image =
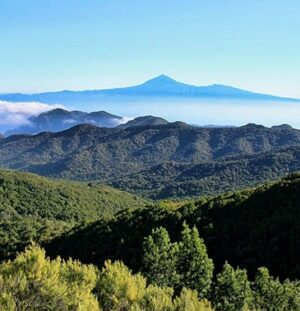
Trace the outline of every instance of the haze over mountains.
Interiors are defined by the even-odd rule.
[[[99,90],[69,91],[48,92],[36,94],[24,94],[20,93],[6,94],[0,94],[0,100],[16,102],[16,101],[23,102],[40,101],[38,102],[49,103],[72,104],[79,102],[97,102],[121,100],[120,97],[154,97],[205,98],[228,99],[251,100],[260,100],[267,101],[271,100],[276,101],[300,101],[300,100],[252,92],[224,85],[216,84],[208,86],[196,86],[183,83],[176,81],[165,75],[161,75],[139,85],[129,87]]]
[[[166,119],[149,115],[130,119],[101,110],[96,112],[70,111],[61,108],[57,108],[29,118],[27,123],[4,133],[7,138],[0,136],[0,166],[8,168],[32,172],[51,177],[106,183],[121,189],[154,199],[188,197],[239,189],[277,178],[300,169],[300,131],[286,124],[270,127],[266,127],[254,124],[239,127],[229,126],[192,126],[182,122],[169,123]],[[216,115],[223,116],[222,110],[218,107],[215,100],[222,99],[238,100],[242,103],[256,103],[256,108],[263,102],[272,107],[274,100],[285,106],[289,101],[296,106],[300,105],[297,100],[255,93],[221,85],[215,85],[204,87],[197,87],[178,82],[163,75],[137,86],[117,89],[73,92],[69,91],[26,95],[22,94],[0,95],[6,100],[30,101],[36,100],[51,104],[66,104],[70,101],[74,106],[78,102],[89,107],[88,102],[101,103],[102,99],[111,108],[115,107],[111,99],[119,101],[118,107],[123,106],[123,111],[127,111],[129,106],[125,99],[131,97],[135,114],[143,104],[136,105],[134,100],[146,97],[150,105],[158,104],[159,111],[165,107],[164,97],[170,99],[170,108],[180,114],[185,114],[185,99],[212,98],[211,106],[215,106]],[[198,115],[204,115],[206,111],[196,102]],[[178,105],[180,101],[182,106],[179,110]]]
[[[11,130],[5,131],[4,136],[24,134],[34,135],[43,132],[59,132],[80,124],[89,124],[101,127],[111,128],[115,127],[124,128],[139,126],[152,125],[168,124],[169,122],[159,117],[149,116],[138,117],[128,121],[128,118],[117,116],[104,111],[101,111],[88,113],[80,111],[69,111],[59,108],[42,113],[37,116],[33,116],[28,119],[28,124],[23,125]]]
[[[116,116],[124,116],[131,119],[146,115],[158,116],[172,122],[180,120],[190,124],[215,124],[224,126],[231,125],[240,126],[251,122],[268,126],[276,124],[287,123],[296,128],[300,128],[300,122],[298,116],[300,112],[300,100],[280,97],[252,92],[228,86],[217,84],[206,86],[195,86],[178,82],[166,76],[162,75],[136,86],[102,90],[72,91],[50,92],[35,94],[0,94],[0,133],[14,129],[19,125],[32,125],[32,120],[27,120],[32,108],[31,116],[37,116],[37,106],[40,113],[56,108],[62,108],[69,111],[84,111],[88,112],[101,111],[107,111]],[[26,132],[38,132],[35,130],[31,130],[27,127]],[[71,125],[83,123],[80,121]],[[16,133],[23,132],[19,129]],[[5,108],[2,113],[2,106]],[[97,125],[102,125],[96,122]]]
[[[81,124],[92,124],[101,127],[114,127],[122,123],[126,123],[126,119],[115,115],[110,114],[104,111],[100,111],[96,112],[88,113],[80,111],[67,111],[63,109],[58,108],[43,113],[37,116],[33,116],[29,118],[29,124],[23,125],[12,130],[5,132],[5,136],[16,134],[36,134],[42,132],[56,132],[64,130],[76,125]]]

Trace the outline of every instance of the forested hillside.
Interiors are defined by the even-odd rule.
[[[256,186],[266,181],[276,180],[279,177],[300,170],[300,147],[296,146],[253,155],[232,157],[231,159],[205,162],[196,164],[190,163],[166,162],[152,167],[148,170],[145,170],[108,182],[114,187],[141,195],[153,199],[161,199],[172,198],[176,199],[188,197],[192,197],[196,198],[200,195],[214,195],[234,190],[240,190],[244,188]]]
[[[79,259],[84,262],[102,264],[106,258],[115,259],[120,259],[137,272],[141,267],[143,238],[151,233],[152,228],[162,226],[168,229],[172,239],[177,240],[184,221],[197,227],[207,246],[209,255],[213,258],[218,271],[227,259],[233,265],[248,269],[249,273],[253,275],[259,266],[267,266],[274,275],[284,278],[288,277],[292,279],[300,278],[300,267],[298,257],[300,250],[300,175],[296,174],[275,183],[267,184],[257,188],[210,198],[204,198],[186,203],[162,203],[158,206],[139,209],[132,211],[124,210],[117,214],[115,218],[110,220],[101,220],[87,226],[75,228],[67,234],[51,242],[46,248],[54,255],[63,254],[66,258],[70,256]]]
[[[180,122],[170,124],[130,127],[126,129],[108,129],[87,125],[80,125],[59,133],[44,133],[34,136],[13,136],[0,140],[0,165],[4,167],[28,171],[52,177],[56,177],[76,180],[104,182],[119,188],[156,199],[167,198],[195,197],[205,194],[219,193],[233,189],[239,189],[283,176],[300,169],[300,131],[287,126],[268,128],[252,124],[236,128],[196,128]]]
[[[92,221],[102,217],[106,218],[112,216],[118,211],[128,208],[136,208],[144,205],[145,201],[135,196],[125,192],[119,191],[107,186],[101,185],[86,184],[77,182],[71,182],[60,180],[52,180],[32,174],[19,172],[0,170],[0,207],[2,217],[25,216],[33,216],[43,218],[75,222]]]
[[[21,250],[27,245],[30,240],[41,241],[49,240],[74,226],[79,223],[95,221],[100,218],[109,218],[122,209],[134,209],[145,205],[145,201],[133,195],[104,186],[63,181],[54,181],[33,174],[0,170],[0,257],[3,259],[15,255],[16,250]]]
[[[32,174],[1,171],[1,209],[2,219],[0,225],[0,309],[5,311],[29,309],[34,305],[37,310],[73,310],[140,311],[144,310],[171,311],[191,310],[204,311],[255,311],[259,310],[274,311],[298,311],[300,307],[300,267],[298,258],[300,253],[300,174],[295,174],[281,180],[255,188],[214,197],[203,197],[195,201],[165,201],[147,206],[145,201],[131,195],[110,188],[63,181],[53,181]],[[45,252],[31,241],[40,242],[50,258],[46,257]],[[24,254],[15,255],[29,245]],[[9,258],[13,261],[3,261]]]

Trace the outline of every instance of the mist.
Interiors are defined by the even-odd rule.
[[[95,111],[104,110],[116,115],[125,116],[132,118],[137,116],[152,115],[162,117],[170,121],[183,121],[191,124],[206,125],[212,124],[215,125],[233,125],[237,126],[244,125],[248,123],[254,123],[266,126],[270,126],[282,124],[289,124],[296,128],[300,128],[300,103],[287,102],[232,100],[195,100],[156,98],[151,99],[147,98],[132,99],[128,98],[118,98],[118,100],[95,103],[95,102],[77,104],[75,109],[82,109],[90,111]]]
[[[69,110],[79,110],[89,112],[104,110],[110,113],[123,117],[122,121],[116,119],[116,125],[123,123],[135,117],[150,115],[161,117],[171,122],[176,121],[182,121],[190,124],[201,125],[219,125],[224,126],[228,125],[239,126],[249,123],[254,123],[266,126],[270,126],[282,124],[289,124],[295,128],[300,128],[300,103],[284,102],[262,101],[212,100],[202,100],[159,98],[137,98],[119,97],[115,100],[109,100],[98,102],[79,102],[71,104],[48,104],[37,102],[21,102],[15,103],[0,101],[0,133],[24,125],[30,125],[30,116],[37,115],[43,112],[60,107]]]
[[[25,102],[27,103],[19,102],[15,102],[13,103],[4,101],[0,101],[0,132],[4,132],[22,125],[30,125],[30,119],[29,121],[30,116],[34,116],[46,111],[57,108],[63,108],[63,105],[58,104],[50,105],[52,104],[47,104],[36,102]]]

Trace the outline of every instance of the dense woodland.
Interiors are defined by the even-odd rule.
[[[21,250],[32,240],[40,242],[49,240],[76,225],[98,220],[100,218],[106,219],[112,217],[116,212],[125,209],[123,208],[135,209],[146,205],[146,201],[128,193],[116,190],[110,187],[104,186],[63,181],[54,181],[32,174],[0,170],[0,258],[3,259],[13,257],[17,250]]]
[[[135,196],[103,186],[64,181],[53,181],[32,174],[7,171],[1,171],[0,197],[1,201],[0,252],[2,263],[0,267],[0,310],[198,310],[300,310],[300,267],[298,258],[300,253],[300,210],[299,206],[300,174],[295,174],[276,182],[269,183],[256,188],[209,197],[202,197],[196,200],[148,202]]]
[[[272,180],[300,170],[300,131],[286,125],[269,128],[253,124],[235,128],[202,128],[191,126],[181,122],[157,125],[158,120],[154,119],[150,125],[144,126],[130,126],[126,128],[101,128],[90,125],[78,125],[68,130],[57,133],[43,133],[33,136],[25,135],[13,136],[0,140],[0,163],[1,167],[27,171],[50,177],[71,179],[81,181],[91,181],[109,184],[113,186],[151,199],[184,198],[220,193],[257,185],[263,182]]]
[[[300,277],[300,267],[298,258],[300,253],[300,202],[299,198],[300,184],[300,175],[296,174],[278,182],[267,184],[261,187],[223,195],[216,197],[203,198],[197,201],[181,202],[163,202],[143,208],[134,210],[124,210],[117,213],[114,218],[76,227],[66,234],[52,241],[47,247],[50,253],[56,256],[63,252],[67,259],[69,255],[84,262],[102,264],[107,258],[114,259],[120,259],[135,271],[139,271],[142,265],[142,245],[144,237],[150,234],[153,229],[161,226],[166,228],[173,240],[178,241],[183,222],[197,227],[208,249],[208,253],[214,261],[216,269],[219,272],[226,259],[235,266],[239,266],[248,270],[252,277],[259,266],[267,266],[276,277],[296,279]]]

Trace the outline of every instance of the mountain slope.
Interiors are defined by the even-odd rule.
[[[255,186],[264,182],[273,180],[286,175],[292,172],[300,171],[300,146],[286,148],[252,155],[235,157],[231,159],[222,161],[210,161],[202,163],[189,163],[167,162],[154,166],[149,169],[130,175],[115,179],[109,183],[114,187],[154,199],[197,197],[200,195],[207,195],[218,194],[234,190],[238,190]]]
[[[23,94],[19,93],[11,94],[0,94],[0,100],[10,101],[14,102],[18,101],[23,102],[34,101],[38,101],[46,103],[52,103],[71,104],[75,102],[96,102],[107,101],[121,97],[139,97],[143,96],[150,97],[159,97],[163,96],[172,97],[197,98],[223,98],[255,100],[293,101],[298,101],[300,100],[256,93],[228,86],[216,84],[209,86],[194,86],[178,82],[164,75],[162,75],[145,82],[140,85],[129,87],[101,90],[73,91],[50,92],[37,94]]]
[[[19,172],[0,170],[0,214],[9,217],[33,217],[41,219],[58,220],[72,222],[92,221],[102,217],[109,217],[124,208],[135,208],[145,204],[143,200],[130,194],[116,190],[107,186],[93,185],[89,186],[81,183],[62,181],[54,181],[32,174]]]
[[[123,118],[118,116],[113,115],[103,111],[88,113],[80,111],[67,111],[63,109],[53,109],[55,110],[48,111],[36,116],[29,118],[30,125],[24,125],[15,129],[7,131],[4,136],[20,134],[36,134],[42,132],[58,132],[79,124],[91,124],[102,127],[114,127],[124,122]]]
[[[85,181],[98,181],[112,184],[117,187],[155,198],[195,196],[232,189],[236,189],[279,177],[299,169],[300,131],[289,127],[267,128],[252,124],[246,126],[234,128],[196,128],[180,122],[163,125],[154,125],[135,127],[130,127],[126,129],[114,128],[100,128],[90,125],[79,125],[65,131],[57,133],[44,133],[34,136],[12,136],[0,141],[0,166],[8,168],[28,171],[47,176]]]
[[[209,255],[214,261],[218,272],[227,259],[232,265],[247,269],[252,277],[259,266],[267,266],[274,275],[284,278],[299,279],[300,273],[299,255],[300,251],[300,199],[299,195],[300,187],[300,175],[296,174],[275,183],[266,184],[257,188],[210,198],[203,198],[197,201],[185,203],[172,204],[164,203],[160,206],[138,209],[132,212],[124,211],[117,214],[115,218],[107,221],[101,220],[90,225],[76,228],[67,234],[47,245],[48,252],[53,255],[62,254],[66,259],[70,256],[85,262],[100,264],[107,258],[122,260],[134,270],[140,270],[142,262],[142,245],[145,236],[149,235],[152,229],[161,226],[166,227],[171,234],[172,240],[178,240],[182,225],[184,221],[191,225],[196,225],[207,246]]]
[[[127,122],[128,123],[118,125],[118,128],[125,129],[131,127],[141,126],[164,125],[169,123],[169,122],[162,118],[151,116],[145,116],[143,117],[138,117],[134,119]]]
[[[134,209],[145,205],[145,201],[127,193],[116,190],[106,186],[94,185],[87,185],[73,182],[49,180],[43,177],[31,174],[18,172],[0,170],[0,261],[4,259],[13,258],[18,251],[22,251],[26,245],[33,241],[43,243],[56,237],[71,229],[76,224],[94,221],[102,217],[111,217],[117,212],[123,209]]]
[[[201,163],[209,161],[221,160],[227,157],[256,154],[260,152],[271,151],[276,148],[284,148],[300,144],[300,131],[293,129],[271,129],[253,125],[236,128],[196,128],[180,122],[165,125],[138,127],[131,127],[125,130],[114,128],[100,128],[90,125],[80,125],[59,133],[43,133],[32,137],[24,136],[14,136],[0,141],[0,165],[10,168],[26,170],[49,176],[71,178],[81,180],[104,180],[122,176],[137,172],[167,161],[190,163]]]

